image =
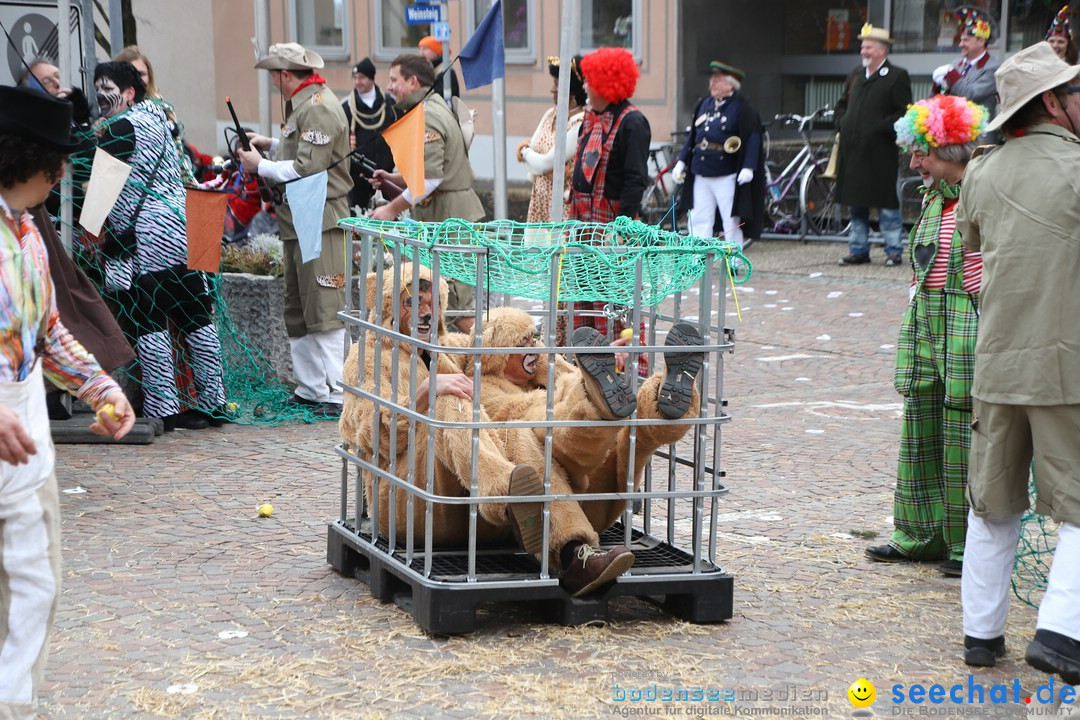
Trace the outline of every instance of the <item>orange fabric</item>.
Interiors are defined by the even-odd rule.
[[[228,195],[223,192],[212,192],[186,188],[186,206],[188,253],[188,268],[197,271],[216,273],[220,271],[222,235],[223,236]]]
[[[382,136],[390,148],[398,171],[402,176],[413,198],[421,197],[424,193],[424,157],[425,121],[424,104],[421,102],[395,122],[383,132]]]

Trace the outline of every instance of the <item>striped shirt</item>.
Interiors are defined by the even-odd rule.
[[[26,380],[40,354],[43,374],[56,385],[68,390],[95,408],[111,392],[120,388],[102,369],[94,358],[69,332],[60,321],[48,268],[48,257],[43,240],[29,213],[24,213],[17,219],[0,196],[0,382],[15,382]]]
[[[924,281],[924,287],[942,289],[946,287],[949,254],[951,250],[951,243],[955,233],[956,200],[946,201],[942,216],[938,246],[932,266]],[[962,287],[964,291],[973,294],[978,294],[981,286],[982,256],[980,252],[972,252],[964,248],[962,266]]]

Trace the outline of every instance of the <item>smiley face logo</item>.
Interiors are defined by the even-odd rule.
[[[848,698],[852,705],[857,708],[867,708],[873,704],[876,698],[876,690],[873,684],[862,677],[849,687],[848,692]]]

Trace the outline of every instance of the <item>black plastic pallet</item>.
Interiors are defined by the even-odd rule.
[[[415,621],[428,632],[447,635],[471,632],[477,628],[476,611],[481,604],[507,602],[532,604],[550,621],[569,626],[607,619],[609,599],[620,596],[635,596],[650,601],[670,614],[695,623],[721,622],[733,616],[733,578],[718,567],[703,561],[704,572],[691,576],[692,555],[646,534],[633,530],[631,548],[635,555],[634,575],[623,575],[600,592],[575,600],[555,583],[539,583],[536,559],[515,548],[487,549],[476,553],[477,582],[467,582],[467,551],[463,549],[438,549],[433,551],[431,580],[419,579],[406,570],[404,549],[396,549],[391,557],[386,539],[378,538],[375,553],[367,543],[371,537],[367,522],[361,524],[360,541],[352,524],[340,521],[328,525],[327,562],[340,574],[356,578],[367,584],[372,595],[384,602],[392,601],[412,614]],[[601,546],[612,547],[625,542],[621,523],[602,534]],[[424,555],[422,546],[414,551],[411,570],[423,573]],[[513,581],[513,586],[492,587],[492,582]]]

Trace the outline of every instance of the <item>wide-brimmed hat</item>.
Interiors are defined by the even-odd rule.
[[[273,70],[295,70],[320,69],[324,67],[324,62],[320,55],[296,43],[278,43],[270,46],[268,56],[256,63],[255,68]]]
[[[1046,41],[1042,41],[1018,52],[1003,62],[995,74],[999,100],[997,115],[986,127],[987,132],[997,129],[1027,102],[1045,92],[1076,78],[1080,73],[1080,66],[1070,65],[1060,58]]]
[[[876,27],[869,23],[865,23],[862,27],[861,31],[858,37],[859,41],[869,39],[879,41],[892,46],[893,40],[887,29]]]
[[[741,82],[745,79],[745,72],[737,67],[715,60],[710,62],[707,69],[710,74],[720,73],[733,76]]]
[[[58,150],[70,152],[78,148],[79,144],[72,134],[72,119],[73,109],[71,103],[58,100],[41,91],[24,87],[0,86],[0,132],[9,132],[30,138]]]

